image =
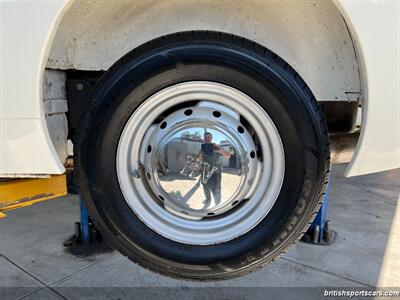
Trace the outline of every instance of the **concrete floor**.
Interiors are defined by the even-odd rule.
[[[381,275],[381,268],[400,190],[400,174],[399,170],[347,179],[342,176],[346,165],[338,165],[333,167],[331,179],[331,205],[329,213],[334,228],[339,234],[334,244],[330,246],[318,246],[299,243],[289,250],[281,259],[260,271],[238,279],[211,283],[196,283],[171,279],[147,271],[130,262],[115,251],[86,258],[75,258],[64,249],[61,243],[73,233],[74,223],[79,217],[79,207],[77,197],[73,195],[8,212],[8,217],[0,220],[0,299],[75,299],[79,298],[104,299],[160,298],[165,299],[263,299],[275,297],[298,299],[302,297],[309,299],[312,294],[316,299],[325,288],[346,287],[371,288],[376,286]],[[400,279],[400,268],[395,268],[396,276]]]

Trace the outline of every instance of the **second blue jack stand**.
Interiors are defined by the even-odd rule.
[[[335,239],[337,234],[332,230],[331,226],[331,222],[328,218],[329,198],[330,187],[328,186],[322,204],[319,211],[316,216],[313,222],[301,240],[304,242],[321,245],[328,245],[332,244]]]

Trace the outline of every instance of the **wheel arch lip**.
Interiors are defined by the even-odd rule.
[[[392,169],[400,167],[400,92],[397,87],[399,80],[400,50],[400,30],[396,21],[400,16],[400,2],[386,3],[379,3],[372,1],[354,3],[350,1],[333,0],[340,11],[347,25],[357,56],[362,88],[362,120],[361,133],[352,159],[345,173],[347,177],[355,176]],[[383,56],[382,49],[391,49]]]
[[[65,169],[52,141],[44,111],[42,86],[45,68],[50,50],[60,22],[72,3],[72,1],[55,1],[43,4],[38,2],[26,3],[20,3],[13,1],[0,3],[0,19],[3,25],[0,29],[0,38],[6,43],[0,47],[0,64],[5,69],[4,74],[7,74],[7,80],[3,76],[3,68],[0,75],[0,177],[40,177],[50,174],[64,174]],[[22,48],[18,40],[26,38],[25,44]],[[35,145],[26,151],[27,143]],[[21,55],[20,48],[24,49],[24,55]],[[27,29],[25,24],[34,25]],[[23,75],[19,70],[24,70]]]

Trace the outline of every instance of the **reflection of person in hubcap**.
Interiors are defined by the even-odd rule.
[[[198,158],[203,161],[203,168],[204,168],[202,177],[209,175],[211,176],[207,179],[203,178],[202,182],[206,199],[202,202],[205,204],[205,207],[210,205],[211,201],[211,192],[212,192],[216,206],[221,202],[221,173],[222,165],[221,156],[226,158],[230,158],[231,154],[225,150],[220,146],[212,142],[212,134],[209,132],[204,132],[204,143],[202,143]],[[210,173],[213,168],[214,172]]]

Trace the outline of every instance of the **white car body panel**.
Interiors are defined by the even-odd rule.
[[[70,1],[38,1],[24,2],[16,1],[0,2],[0,21],[2,25],[0,31],[0,177],[17,177],[38,176],[63,173],[65,169],[51,140],[44,113],[42,89],[43,73],[56,30],[71,2]],[[346,174],[351,176],[400,167],[400,125],[399,92],[398,87],[399,77],[399,37],[399,2],[373,2],[337,1],[337,5],[340,9],[350,29],[358,55],[364,95],[363,104],[363,123],[361,137],[355,157]]]
[[[43,109],[42,92],[42,84],[44,69],[52,39],[58,23],[60,13],[67,8],[65,1],[33,1],[29,2],[21,1],[0,2],[0,21],[2,25],[0,29],[1,40],[0,75],[0,171],[0,177],[29,177],[50,174],[59,174],[65,171],[63,164],[60,160],[50,138]]]
[[[400,1],[349,1],[345,0],[337,3],[349,26],[353,37],[360,62],[364,98],[363,103],[362,132],[352,162],[346,173],[348,177],[400,167],[400,30]]]

